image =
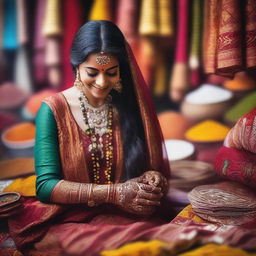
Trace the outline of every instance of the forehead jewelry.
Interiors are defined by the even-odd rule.
[[[106,64],[110,63],[110,57],[104,54],[104,52],[99,52],[101,53],[97,55],[96,59],[96,63],[100,65],[108,65]]]

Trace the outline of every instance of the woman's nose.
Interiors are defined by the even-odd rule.
[[[96,81],[95,81],[98,86],[103,87],[103,88],[107,86],[107,80],[104,74],[99,74],[97,77]]]

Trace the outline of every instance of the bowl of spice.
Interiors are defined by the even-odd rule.
[[[34,124],[30,122],[23,122],[14,125],[6,129],[2,134],[1,139],[4,146],[8,149],[10,154],[13,156],[22,156],[24,157],[33,155],[33,149],[35,141],[35,131],[36,129]]]
[[[187,94],[183,101],[181,105],[181,110],[182,114],[192,120],[198,122],[207,119],[220,119],[224,113],[231,104],[231,101],[233,96],[232,92],[217,86],[209,84],[203,84],[202,86],[195,90]]]
[[[16,214],[21,207],[22,205],[21,196],[19,193],[13,192],[7,192],[5,193],[0,193],[0,218],[8,217],[12,215]]]
[[[190,141],[195,147],[196,155],[196,159],[200,161],[208,162],[213,163],[216,155],[220,147],[222,146],[223,142],[227,135],[230,129],[230,127],[226,125],[214,120],[209,119],[198,123],[193,126],[186,131],[185,136],[186,140]]]

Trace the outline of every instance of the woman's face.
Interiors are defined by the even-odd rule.
[[[97,54],[92,54],[88,56],[87,60],[79,65],[80,78],[84,86],[83,89],[87,97],[90,104],[95,107],[99,106],[103,104],[105,99],[110,92],[113,88],[114,84],[118,82],[120,78],[119,65],[117,58],[111,55],[103,53],[99,53]]]

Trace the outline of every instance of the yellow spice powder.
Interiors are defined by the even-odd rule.
[[[220,141],[224,140],[230,129],[231,128],[227,126],[215,121],[211,120],[206,120],[192,127],[186,131],[185,135],[186,139],[193,141],[204,142],[211,142]]]
[[[225,245],[212,244],[208,244],[206,245],[205,245],[192,251],[180,254],[177,256],[232,256],[255,256],[256,254],[254,253],[252,254],[245,251],[239,248],[230,247]]]

